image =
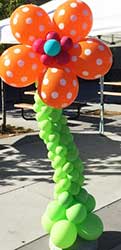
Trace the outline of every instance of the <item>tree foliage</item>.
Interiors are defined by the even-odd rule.
[[[6,0],[0,0],[0,20],[1,20],[10,16],[15,9],[21,5],[26,4],[32,3],[38,5],[44,4],[45,3],[51,0],[8,0],[10,1]]]

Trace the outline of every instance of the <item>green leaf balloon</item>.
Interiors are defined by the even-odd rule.
[[[75,241],[77,237],[77,230],[75,225],[71,222],[67,220],[61,220],[59,221],[53,225],[52,229],[51,230],[50,237],[54,245],[63,249],[66,248],[70,247]]]
[[[88,240],[94,240],[98,239],[101,235],[103,231],[103,225],[101,219],[95,214],[90,213],[86,218],[81,224],[77,226],[79,237],[80,235],[83,239]]]
[[[73,223],[77,224],[81,223],[86,219],[87,213],[86,207],[82,204],[80,203],[78,203],[72,206],[66,210],[66,215],[69,221],[73,222]]]

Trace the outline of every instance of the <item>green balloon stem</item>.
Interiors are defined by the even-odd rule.
[[[82,239],[89,240],[95,240],[102,234],[103,230],[103,225],[99,217],[91,212],[95,209],[96,203],[94,197],[90,194],[82,187],[84,183],[84,177],[83,173],[84,169],[84,165],[79,156],[79,151],[74,143],[74,139],[67,124],[67,118],[62,114],[62,110],[53,108],[48,106],[41,100],[39,96],[36,91],[34,98],[35,102],[34,106],[34,110],[36,113],[36,118],[40,131],[39,135],[46,145],[48,150],[48,157],[51,161],[51,164],[54,169],[53,181],[55,182],[54,196],[54,200],[48,205],[45,213],[42,217],[42,225],[46,232],[50,234],[51,242],[58,248],[65,249],[70,247],[75,243],[77,236],[77,232]]]

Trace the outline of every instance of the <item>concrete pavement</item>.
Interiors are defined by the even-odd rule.
[[[47,158],[47,151],[45,146],[38,136],[36,121],[31,121],[28,125],[28,121],[23,121],[18,115],[18,118],[13,117],[9,117],[9,121],[18,123],[22,122],[22,125],[31,126],[35,132],[31,134],[2,139],[0,141],[0,213],[0,245],[2,250],[14,250],[18,248],[22,250],[31,250],[45,249],[44,244],[47,244],[43,237],[45,234],[41,226],[40,219],[48,203],[53,197],[53,186],[52,179],[53,171]],[[96,209],[104,222],[106,231],[114,231],[120,234],[121,230],[120,216],[121,202],[120,204],[121,194],[121,133],[120,129],[121,121],[121,117],[106,117],[105,135],[101,137],[98,133],[99,118],[91,116],[82,116],[77,120],[69,120],[69,125],[74,136],[74,139],[80,152],[80,156],[85,164],[85,175],[86,179],[85,183],[85,187],[89,192],[95,196],[97,203]],[[110,209],[106,210],[111,203],[119,205],[114,207],[111,205]],[[112,248],[111,250],[120,250],[121,248],[114,249]],[[98,250],[109,250],[109,248],[107,248]],[[119,242],[117,239],[117,243],[119,246]],[[42,236],[41,240],[38,239]],[[27,244],[33,241],[33,243]]]
[[[98,249],[96,250],[121,250],[121,223],[119,217],[120,219],[121,211],[121,200],[115,202],[112,204],[108,205],[104,208],[101,209],[96,212],[96,214],[98,214],[103,221],[104,223],[105,230],[103,234],[98,241]],[[40,238],[30,243],[25,246],[18,248],[18,250],[40,250],[44,249],[49,250],[48,244],[49,242],[49,237],[47,236],[45,236]]]

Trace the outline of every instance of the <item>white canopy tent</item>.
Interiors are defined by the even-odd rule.
[[[92,11],[93,15],[93,26],[91,31],[89,35],[93,36],[102,35],[110,35],[114,34],[119,33],[121,32],[121,0],[100,0],[102,1],[96,0],[82,0],[89,5]],[[9,22],[9,18],[5,19],[0,21],[0,43],[17,43],[16,39],[12,35]],[[67,0],[53,0],[49,2],[40,6],[47,11],[49,14],[52,18],[52,16],[55,10],[60,4],[65,2]]]
[[[119,33],[119,40],[121,40],[121,0],[92,0],[81,0],[88,4],[92,11],[93,15],[93,26],[89,35],[92,36],[115,36]],[[9,18],[5,19],[0,21],[0,43],[7,44],[13,44],[18,43],[11,33]],[[52,17],[54,12],[56,9],[60,4],[65,2],[67,0],[53,0],[49,2],[40,6],[41,7]],[[100,80],[101,82],[100,86],[101,94],[101,98],[100,102],[101,106],[100,125],[100,133],[104,133],[104,122],[103,115],[104,111],[103,90],[104,84],[104,79],[103,76]]]

